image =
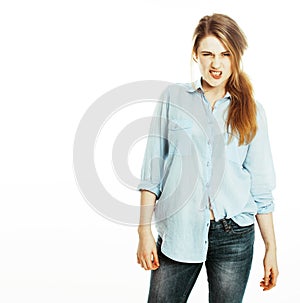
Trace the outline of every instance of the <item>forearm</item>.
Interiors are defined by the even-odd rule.
[[[156,201],[156,196],[155,194],[151,192],[146,190],[142,190],[141,193],[140,214],[140,220],[138,230],[139,234],[151,231],[151,225],[152,217]]]
[[[276,244],[272,212],[267,214],[260,214],[256,215],[256,217],[265,246],[266,249],[263,263],[264,265],[264,276],[260,284],[264,291],[269,290],[276,286],[278,274],[279,274],[278,270],[277,261]]]
[[[270,250],[271,249],[276,250],[276,241],[274,227],[273,221],[273,217],[272,213],[267,213],[269,214],[257,214],[256,217],[257,222],[259,227],[262,238],[265,244],[266,250]]]

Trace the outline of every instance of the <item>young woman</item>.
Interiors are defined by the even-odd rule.
[[[167,303],[186,302],[204,263],[206,267],[209,286],[209,302],[216,303],[220,302],[237,303],[242,302],[252,263],[254,236],[254,222],[256,218],[265,245],[264,268],[264,276],[260,284],[264,291],[275,287],[278,274],[275,238],[272,215],[274,206],[272,192],[275,186],[275,179],[265,115],[262,106],[254,100],[251,83],[241,68],[241,58],[247,45],[245,36],[235,21],[226,15],[215,14],[201,18],[194,32],[193,59],[198,65],[202,76],[198,81],[188,84],[171,84],[163,93],[161,102],[157,105],[150,129],[142,170],[142,179],[138,188],[141,192],[141,213],[139,229],[139,243],[137,253],[137,262],[146,270],[152,270],[148,302],[159,303]],[[156,243],[151,230],[151,224],[153,211],[155,215],[158,238]]]

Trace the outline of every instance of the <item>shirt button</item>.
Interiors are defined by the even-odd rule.
[[[210,140],[208,140],[207,143],[209,146],[211,144]]]
[[[210,165],[210,161],[207,161],[207,167],[211,166]]]

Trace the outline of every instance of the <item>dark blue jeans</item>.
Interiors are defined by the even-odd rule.
[[[209,233],[209,245],[206,262],[205,263],[209,286],[209,303],[241,303],[243,298],[251,267],[253,254],[254,234],[254,224],[246,227],[240,227],[232,219],[224,219],[218,222],[211,221]],[[148,303],[180,303],[187,302],[189,296],[201,270],[203,263],[185,263],[174,261],[162,254],[161,249],[162,238],[158,237],[157,245],[160,267],[156,270],[151,272],[150,288],[149,292]]]

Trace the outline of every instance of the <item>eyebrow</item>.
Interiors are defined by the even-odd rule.
[[[206,50],[204,50],[200,52],[201,54],[204,53],[215,54],[213,52]],[[224,54],[231,53],[229,52],[231,51],[227,50],[222,52],[219,54]]]

